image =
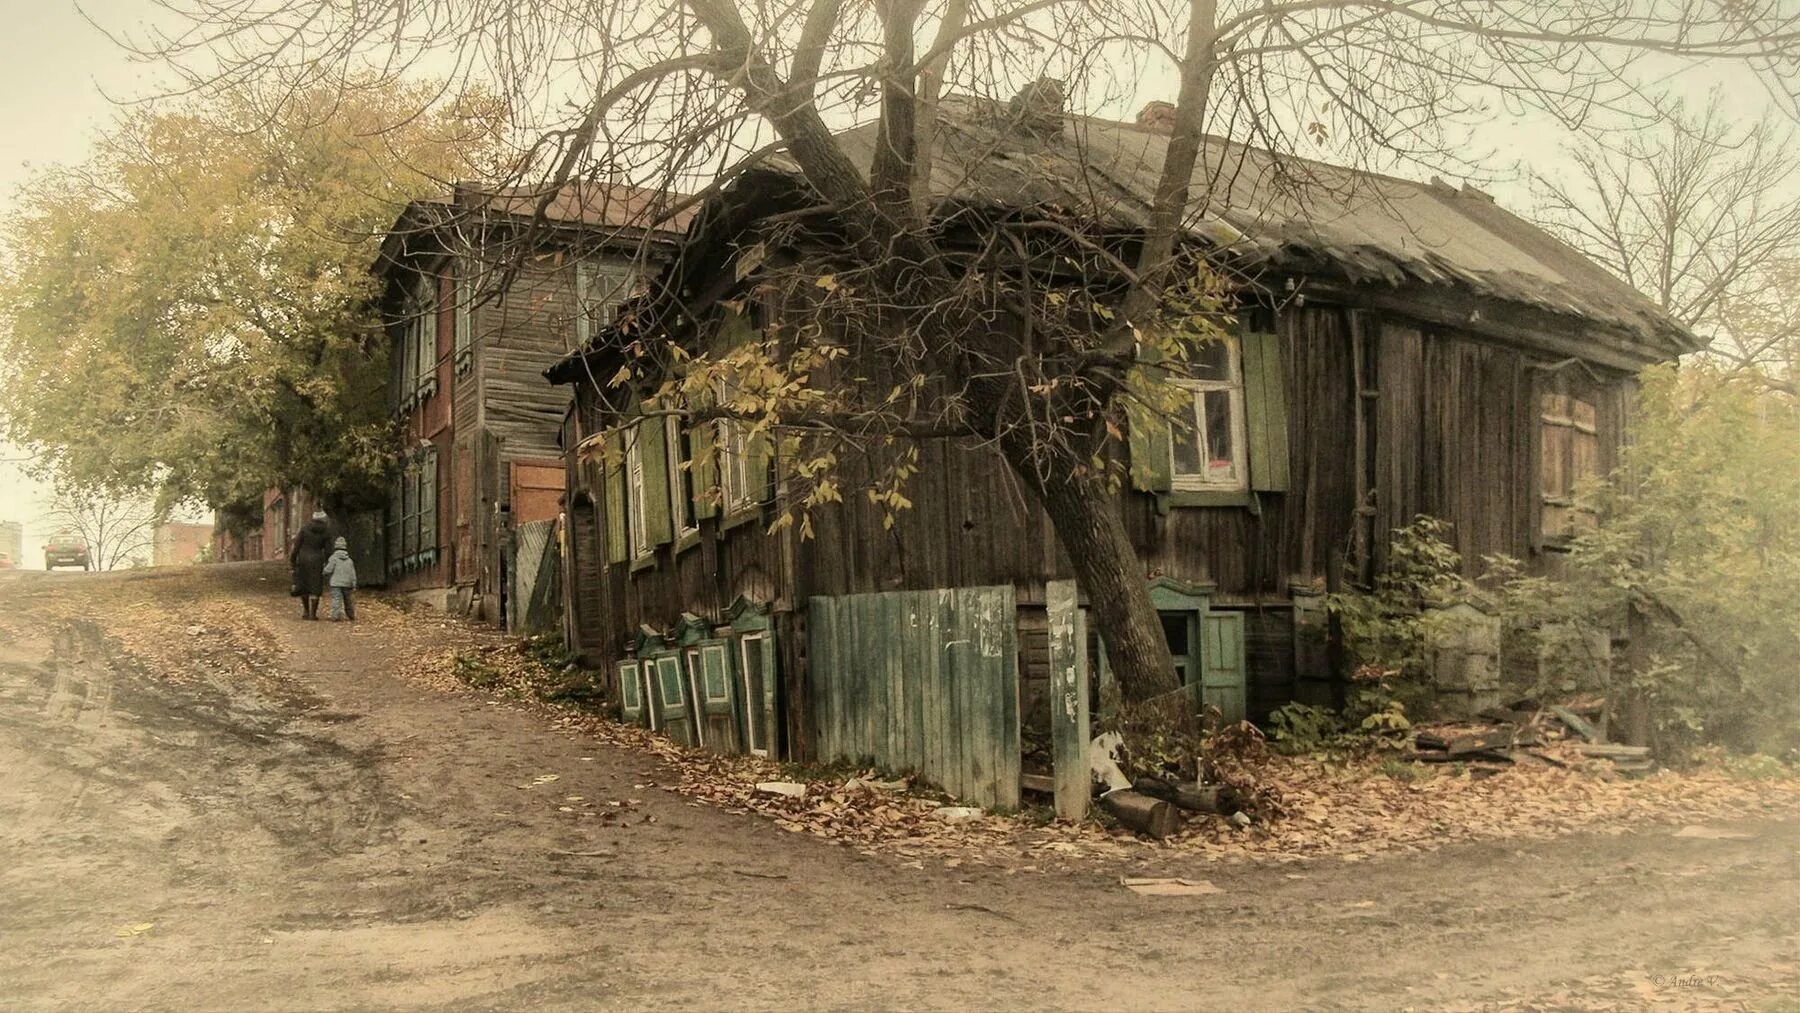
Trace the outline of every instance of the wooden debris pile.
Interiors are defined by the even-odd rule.
[[[1480,724],[1441,724],[1417,728],[1413,738],[1414,754],[1409,758],[1424,764],[1460,764],[1480,778],[1517,765],[1545,765],[1562,769],[1582,769],[1599,760],[1609,765],[1611,770],[1631,775],[1646,774],[1656,768],[1648,748],[1606,742],[1603,729],[1573,708],[1561,706],[1539,707],[1534,701],[1520,701],[1511,706],[1491,708],[1480,713]]]

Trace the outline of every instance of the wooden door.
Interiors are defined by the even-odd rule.
[[[1204,632],[1201,689],[1203,702],[1218,709],[1222,723],[1234,723],[1244,720],[1246,715],[1246,667],[1244,661],[1244,615],[1240,612],[1206,612],[1202,621]]]
[[[468,433],[459,433],[454,444],[450,471],[453,476],[453,490],[450,498],[453,504],[452,533],[453,581],[458,584],[473,584],[478,576],[477,557],[474,527],[476,486],[474,440]]]

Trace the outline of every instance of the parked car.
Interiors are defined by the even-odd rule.
[[[89,551],[85,541],[78,536],[64,533],[54,536],[44,545],[46,571],[62,566],[78,566],[85,571],[91,568]]]

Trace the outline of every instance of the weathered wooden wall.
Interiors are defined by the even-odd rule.
[[[1471,572],[1485,554],[1506,553],[1542,565],[1538,527],[1538,395],[1548,385],[1575,386],[1600,407],[1601,466],[1612,467],[1623,433],[1632,380],[1617,373],[1594,379],[1519,349],[1329,305],[1311,304],[1251,317],[1250,326],[1277,334],[1287,406],[1288,479],[1286,492],[1257,493],[1250,507],[1167,507],[1148,494],[1126,493],[1121,507],[1147,576],[1160,575],[1212,586],[1212,607],[1243,611],[1249,714],[1259,717],[1290,699],[1298,677],[1325,661],[1321,651],[1295,646],[1291,588],[1337,586],[1356,571],[1357,524],[1369,539],[1370,566],[1380,566],[1388,532],[1424,512],[1449,521]],[[740,594],[771,603],[795,626],[805,623],[795,605],[813,596],[1011,584],[1019,593],[1025,714],[1035,722],[1044,686],[1039,629],[1044,582],[1073,577],[1053,531],[1003,462],[985,449],[927,440],[906,493],[915,504],[885,529],[880,509],[858,494],[816,511],[811,541],[789,531],[765,535],[773,510],[725,531],[717,519],[703,520],[697,540],[660,548],[648,563],[606,565],[599,608],[582,622],[598,622],[603,633],[583,636],[613,657],[641,624],[664,629],[684,611],[714,619]],[[781,646],[788,666],[790,720],[806,699],[803,647],[788,636]],[[594,552],[605,556],[605,496],[596,470],[583,474],[595,511]],[[858,490],[878,471],[878,462],[850,457],[841,461],[840,488]],[[583,436],[614,423],[585,395],[575,411]],[[1353,447],[1359,426],[1366,436],[1360,475]],[[802,718],[791,736],[805,747],[806,723]],[[1359,492],[1373,512],[1358,514]]]

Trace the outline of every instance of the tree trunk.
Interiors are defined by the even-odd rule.
[[[1173,660],[1163,635],[1161,621],[1151,601],[1141,562],[1124,528],[1118,498],[1098,477],[1061,471],[1045,477],[1035,474],[1027,454],[1012,453],[1007,456],[1038,494],[1075,571],[1078,585],[1086,595],[1095,628],[1102,634],[1108,660],[1125,704],[1140,705],[1178,690]]]
[[[1626,650],[1629,681],[1623,688],[1623,700],[1618,704],[1619,720],[1615,734],[1632,746],[1646,746],[1650,744],[1652,733],[1652,719],[1648,698],[1638,684],[1651,664],[1648,637],[1649,623],[1642,606],[1634,599],[1627,606],[1627,641]]]

